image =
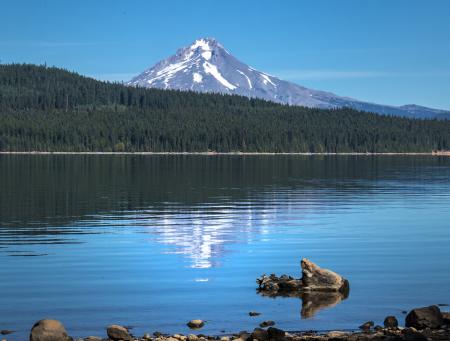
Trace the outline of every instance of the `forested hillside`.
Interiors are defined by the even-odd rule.
[[[137,88],[97,81],[60,69],[41,66],[17,65],[0,65],[0,151],[145,151],[200,152],[209,150],[223,152],[237,151],[258,152],[426,152],[450,149],[450,121],[426,120],[415,120],[364,113],[349,109],[323,110],[282,105],[243,97]]]

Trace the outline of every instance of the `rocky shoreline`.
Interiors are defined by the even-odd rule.
[[[99,336],[91,336],[75,339],[70,336],[61,322],[54,320],[41,320],[35,323],[31,330],[29,340],[34,341],[382,341],[450,341],[450,312],[441,312],[439,306],[433,305],[414,309],[408,313],[402,326],[395,316],[387,316],[381,325],[376,325],[374,321],[368,321],[360,325],[358,330],[350,331],[336,330],[327,332],[307,331],[286,331],[275,327],[276,322],[271,320],[262,321],[253,331],[242,331],[226,335],[205,335],[200,332],[207,322],[200,320],[193,320],[189,321],[185,324],[192,330],[192,334],[187,335],[177,334],[169,335],[158,332],[136,337],[128,327],[111,324],[106,330],[107,337]],[[258,286],[257,291],[263,295],[273,297],[280,296],[299,297],[303,300],[302,317],[309,318],[322,307],[337,303],[348,297],[350,289],[349,281],[333,271],[321,268],[307,259],[302,259],[301,263],[302,273],[302,278],[298,279],[287,275],[277,276],[273,274],[269,276],[263,275],[257,279]],[[8,341],[6,336],[15,332],[1,329],[2,341]],[[262,315],[258,312],[250,311],[249,316],[256,317]]]
[[[383,322],[383,326],[377,325],[372,321],[365,322],[359,327],[360,331],[342,331],[338,330],[322,333],[313,331],[295,332],[290,332],[274,327],[275,321],[265,321],[260,324],[260,328],[256,328],[252,331],[243,331],[224,336],[210,335],[201,334],[200,330],[206,322],[199,320],[188,321],[187,325],[197,332],[187,335],[177,334],[169,335],[156,332],[139,336],[133,335],[128,328],[118,325],[112,325],[107,328],[106,333],[107,337],[97,336],[91,336],[75,339],[69,336],[65,328],[61,322],[54,320],[40,320],[32,327],[29,340],[34,341],[439,341],[450,340],[450,313],[440,311],[438,305],[412,309],[406,316],[404,326],[400,326],[399,321],[393,316],[387,316]],[[14,332],[2,330],[2,341],[7,341],[7,335]],[[258,316],[258,312],[250,312],[250,316]]]

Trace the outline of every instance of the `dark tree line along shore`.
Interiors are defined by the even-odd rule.
[[[0,151],[92,151],[105,152],[112,151],[149,152],[202,152],[207,151],[230,152],[234,151],[253,152],[425,152],[450,149],[450,121],[408,119],[361,112],[350,109],[325,110],[283,105],[244,97],[128,87],[121,84],[102,82],[60,69],[42,66],[13,64],[0,66]]]

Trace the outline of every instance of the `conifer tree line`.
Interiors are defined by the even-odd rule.
[[[450,149],[450,121],[409,119],[361,112],[346,108],[327,110],[284,105],[238,96],[128,87],[117,83],[102,82],[57,68],[24,64],[0,65],[0,151],[67,151],[194,152],[214,151],[221,152],[243,151],[247,152],[425,152]]]

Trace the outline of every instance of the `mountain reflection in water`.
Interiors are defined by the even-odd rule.
[[[273,319],[281,329],[295,330],[356,328],[355,321],[381,320],[388,315],[402,316],[401,311],[412,307],[449,301],[450,275],[441,269],[448,268],[450,233],[450,158],[418,156],[236,156],[162,155],[158,156],[126,155],[0,155],[0,251],[2,304],[0,308],[1,329],[15,330],[10,341],[24,340],[34,322],[44,317],[60,319],[73,336],[104,335],[104,326],[113,323],[134,326],[133,332],[139,335],[156,330],[171,333],[189,333],[185,323],[194,317],[209,320],[201,332],[215,335],[221,331],[252,330],[262,321],[248,316],[248,311],[260,311],[262,319]],[[304,294],[299,297],[269,299],[255,293],[255,279],[263,273],[287,273],[300,277],[299,260],[306,256],[319,265],[340,273],[350,281],[352,292],[347,299],[338,295]]]

